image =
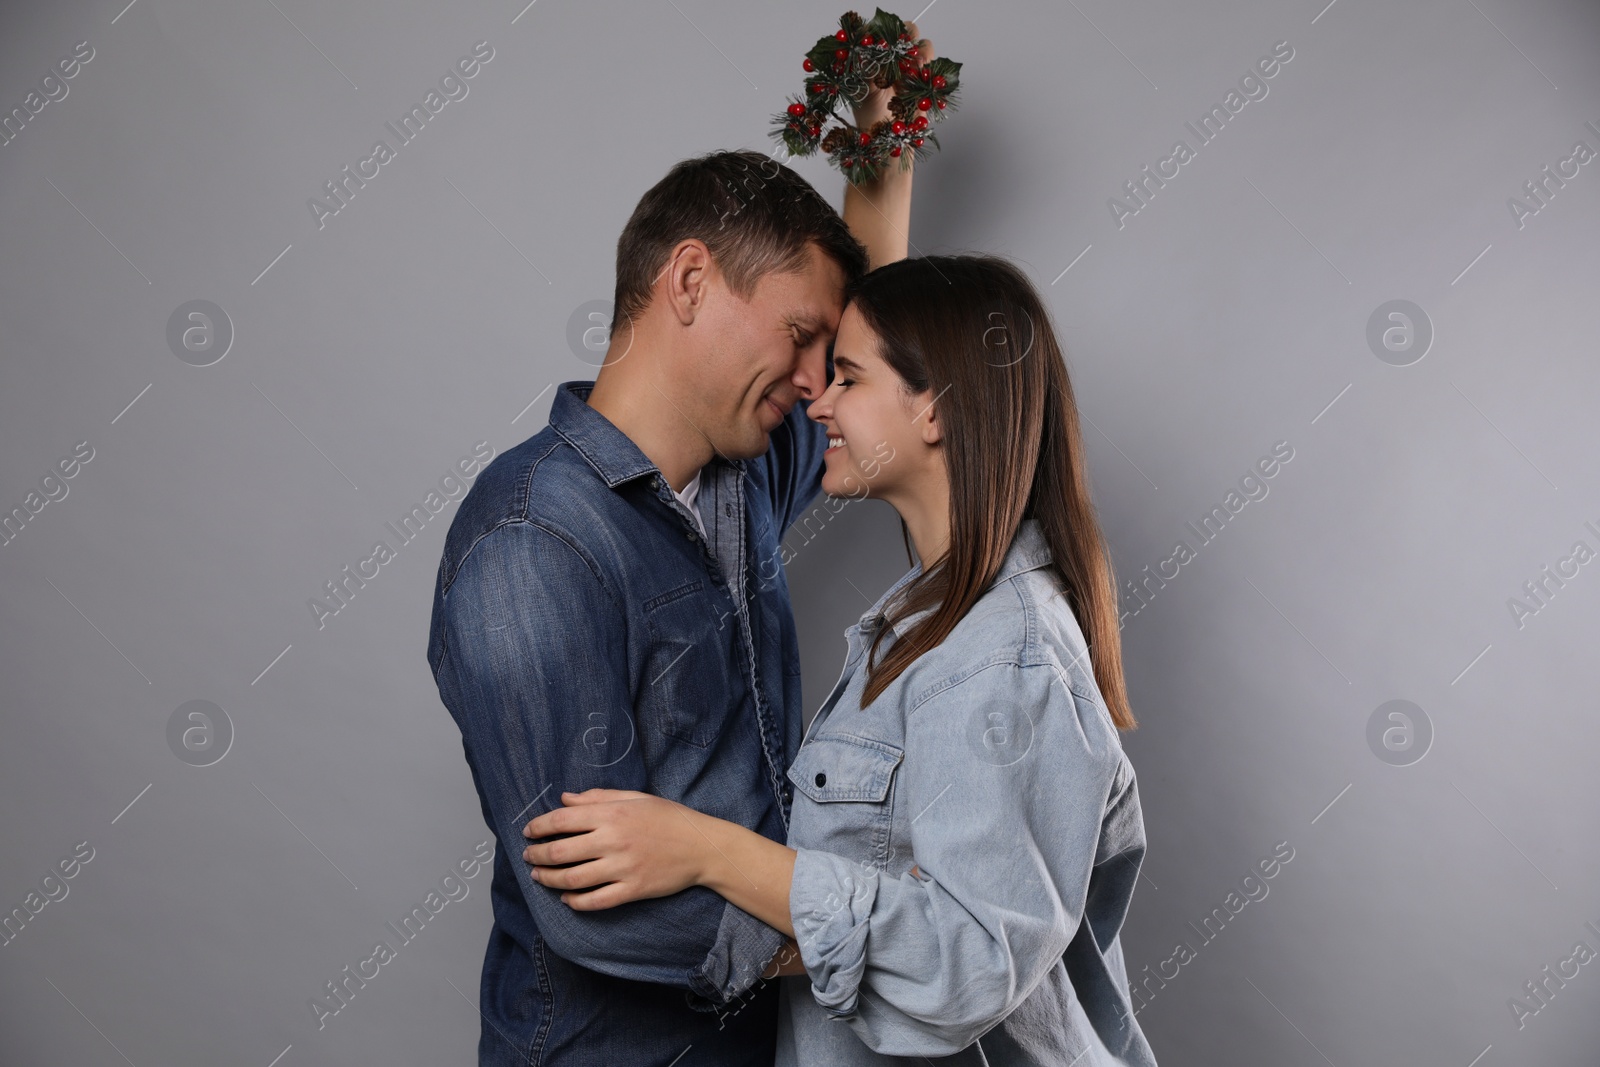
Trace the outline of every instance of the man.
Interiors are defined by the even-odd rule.
[[[683,161],[643,196],[619,239],[613,337],[595,382],[565,382],[555,394],[547,428],[499,457],[480,475],[451,524],[439,570],[427,652],[442,698],[459,727],[486,821],[498,842],[491,893],[495,919],[480,985],[480,1064],[761,1064],[773,1060],[777,1002],[772,982],[784,937],[704,888],[602,911],[575,911],[529,877],[521,828],[560,803],[560,793],[602,787],[650,791],[784,841],[791,797],[784,773],[801,740],[800,663],[778,541],[819,492],[824,431],[804,413],[828,383],[827,353],[842,313],[842,289],[871,265],[905,256],[911,174],[894,172],[872,187],[846,189],[846,222],[797,174],[758,153],[737,151]]]

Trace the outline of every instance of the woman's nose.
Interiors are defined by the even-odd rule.
[[[806,410],[808,417],[815,421],[822,422],[831,418],[831,406],[830,389],[825,388],[820,395],[811,400]]]

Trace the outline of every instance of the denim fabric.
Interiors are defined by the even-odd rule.
[[[1119,935],[1146,847],[1135,777],[1093,676],[1085,639],[1049,563],[1051,554],[1035,519],[1025,519],[995,581],[941,645],[921,656],[864,709],[858,706],[867,679],[863,659],[890,600],[921,571],[914,566],[847,632],[848,658],[842,676],[808,730],[788,775],[796,790],[788,842],[797,850],[790,909],[808,976],[784,978],[776,1064],[841,1067],[915,1056],[973,1065],[1154,1065],[1153,1055],[1133,1016]],[[879,657],[923,615],[918,612],[884,638]]]
[[[792,793],[783,773],[797,750],[801,727],[800,663],[778,539],[819,492],[824,432],[797,403],[761,458],[705,466],[697,504],[708,533],[703,537],[654,464],[586,400],[593,383],[568,381],[557,390],[547,428],[492,461],[460,504],[440,560],[427,655],[443,701],[459,728],[486,822],[498,841],[491,892],[494,921],[482,969],[480,1065],[771,1065],[778,989],[758,976],[783,942],[779,933],[703,888],[596,912],[573,912],[554,890],[534,883],[522,858],[524,824],[560,804],[560,792],[603,787],[648,791],[784,841]]]

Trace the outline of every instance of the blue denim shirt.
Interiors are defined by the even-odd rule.
[[[850,1067],[910,1056],[992,1067],[1154,1065],[1154,1057],[1133,1015],[1119,934],[1147,847],[1135,777],[1094,678],[1085,639],[1049,563],[1052,556],[1036,520],[1024,519],[994,583],[940,645],[918,658],[865,709],[858,705],[867,680],[863,658],[892,598],[922,571],[914,566],[847,632],[848,658],[843,674],[814,720],[788,776],[796,789],[788,843],[798,850],[791,889],[791,914],[808,976],[784,978],[776,1064]],[[925,613],[917,613],[883,637],[879,657]]]
[[[659,471],[613,423],[586,403],[592,382],[567,382],[557,389],[547,428],[496,458],[479,476],[450,525],[438,573],[427,655],[443,701],[459,727],[486,821],[498,842],[491,891],[494,920],[481,975],[481,1065],[772,1064],[778,984],[758,978],[783,941],[778,933],[705,888],[594,912],[572,911],[553,889],[534,883],[522,858],[524,824],[560,804],[560,792],[603,787],[648,791],[784,841],[792,792],[783,774],[798,747],[801,723],[800,662],[778,539],[819,493],[825,434],[797,402],[760,459],[713,462],[703,469],[698,508],[708,532],[703,538]]]

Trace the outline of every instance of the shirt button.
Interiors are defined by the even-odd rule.
[[[825,786],[827,778],[825,773],[820,772],[816,774],[814,781],[818,788]]]

